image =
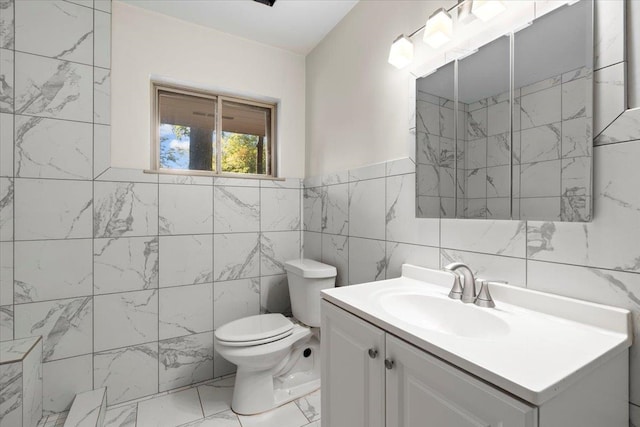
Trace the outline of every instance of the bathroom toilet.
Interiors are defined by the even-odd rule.
[[[278,313],[255,315],[229,322],[215,331],[215,347],[219,354],[228,361],[237,365],[235,384],[232,401],[232,408],[236,413],[247,415],[260,413],[282,405],[314,391],[320,387],[320,290],[335,287],[336,268],[307,258],[285,262],[286,267],[291,305],[294,318],[288,318]]]

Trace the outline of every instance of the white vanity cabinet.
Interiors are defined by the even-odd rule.
[[[629,427],[629,351],[632,341],[630,311],[507,285],[494,284],[491,291],[497,307],[488,309],[450,299],[448,295],[453,283],[453,276],[446,272],[404,264],[401,277],[322,291],[322,427]]]
[[[322,427],[488,427],[537,427],[537,409],[516,399],[378,328],[323,300],[322,311]]]
[[[387,333],[386,338],[386,361],[389,366],[386,370],[386,427],[489,427],[537,427],[537,409],[516,399],[413,346]]]
[[[321,380],[322,387],[321,398],[321,422],[323,427],[385,427],[385,370],[384,366],[385,344],[385,333],[380,329],[322,300],[321,334],[321,355],[322,359]]]

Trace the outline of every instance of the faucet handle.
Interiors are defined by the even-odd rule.
[[[489,289],[489,282],[485,280],[481,279],[477,279],[476,282],[477,285],[480,285],[480,290],[475,301],[475,304],[480,307],[491,308],[495,307],[495,304],[490,294]]]
[[[454,283],[452,288],[448,296],[452,299],[456,299],[460,300],[462,297],[463,292],[463,288],[461,283],[459,274],[452,272],[454,276]]]

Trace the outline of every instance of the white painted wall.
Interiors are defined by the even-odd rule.
[[[113,167],[148,169],[150,165],[150,119],[151,113],[150,78],[158,78],[195,87],[278,102],[279,175],[285,177],[303,177],[305,152],[305,61],[303,56],[175,19],[170,17],[115,1],[113,5],[112,34],[112,127],[111,162]]]
[[[424,24],[423,20],[439,7],[452,6],[453,1],[360,1],[349,13],[307,57],[306,82],[307,92],[306,133],[307,154],[306,159],[306,176],[315,176],[401,157],[413,156],[413,141],[408,141],[409,111],[409,91],[410,73],[401,71],[386,63],[391,42],[400,34],[412,31]]]

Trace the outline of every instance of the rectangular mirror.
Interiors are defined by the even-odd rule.
[[[416,93],[416,187],[417,194],[416,209],[416,217],[434,217],[455,218],[455,203],[456,199],[455,178],[455,143],[454,120],[455,89],[454,62],[440,68],[428,76],[417,80]]]
[[[459,185],[457,218],[478,218],[511,219],[511,125],[510,68],[510,37],[504,36],[481,48],[477,52],[458,61],[458,108],[457,113],[459,130],[457,142],[464,155],[458,163],[459,176],[464,179]]]
[[[499,38],[480,48],[473,54],[449,63],[416,81],[416,216],[421,217],[548,220],[557,221],[590,221],[592,216],[591,195],[592,183],[593,2],[582,0],[568,6],[563,6],[539,18],[522,30]]]
[[[514,219],[569,221],[591,221],[592,133],[592,90],[593,61],[592,2],[583,0],[572,5],[560,8],[534,21],[532,25],[514,34],[514,120],[513,193]]]

